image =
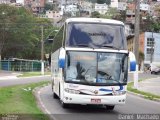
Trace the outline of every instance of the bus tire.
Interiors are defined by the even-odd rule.
[[[52,91],[53,93],[53,81],[51,84]]]
[[[151,70],[151,74],[156,74],[156,72],[152,71]]]
[[[116,105],[110,106],[111,105],[106,105],[106,109],[109,110],[113,110],[115,106]]]
[[[61,104],[62,108],[69,108],[69,104],[65,103],[61,100]]]
[[[53,84],[54,80],[53,79],[51,83],[52,93],[53,91],[54,82]]]
[[[53,97],[54,99],[58,99],[58,97],[54,91],[53,93]]]

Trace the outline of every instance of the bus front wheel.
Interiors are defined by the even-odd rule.
[[[61,106],[64,108],[69,108],[69,104],[64,103],[61,99]]]
[[[53,97],[54,99],[58,99],[58,97],[54,91],[53,93]]]
[[[109,110],[113,110],[115,106],[113,105],[114,106],[106,105],[106,109]]]

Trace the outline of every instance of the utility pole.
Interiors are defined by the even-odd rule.
[[[140,16],[140,0],[135,0],[135,30],[134,34],[135,32],[134,46],[134,52],[136,59],[137,63],[136,64],[136,70],[134,74],[134,86],[137,90],[138,88],[138,70],[139,56],[139,33],[140,29],[139,31]]]
[[[140,16],[140,0],[135,0],[135,34],[134,47],[134,52],[137,62],[138,65],[139,55],[139,30],[140,32],[139,28]]]
[[[41,75],[44,75],[44,46],[43,33],[43,24],[41,27]]]
[[[150,62],[152,65],[153,59],[154,47],[154,39],[153,35],[153,31],[152,29],[152,34],[151,47],[151,53]]]

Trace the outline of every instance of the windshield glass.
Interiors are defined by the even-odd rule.
[[[128,61],[127,54],[113,53],[98,53],[98,70],[97,74],[98,72],[97,81],[99,83],[126,83],[127,81],[127,69]]]
[[[115,48],[122,49],[127,49],[127,46],[126,41],[124,35],[124,27],[120,25],[113,25],[105,24],[87,23],[69,23],[67,29],[67,35],[66,42],[66,46],[75,47],[84,47],[101,48],[109,48],[111,49]],[[113,47],[108,47],[111,46]]]
[[[92,52],[80,52],[68,51],[66,57],[66,66],[65,79],[67,82],[78,83],[86,84],[103,85],[113,85],[126,84],[127,82],[127,78],[128,62],[128,58],[127,54],[117,53],[110,53]]]
[[[67,52],[67,60],[66,64],[67,62],[66,71],[66,81],[70,81],[83,82],[89,82],[87,81],[85,80],[89,78],[91,79],[91,76],[94,82],[96,79],[96,53],[92,52]]]

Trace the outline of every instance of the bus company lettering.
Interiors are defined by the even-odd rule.
[[[99,33],[87,33],[91,36],[106,36],[106,33],[101,33],[103,32]]]

